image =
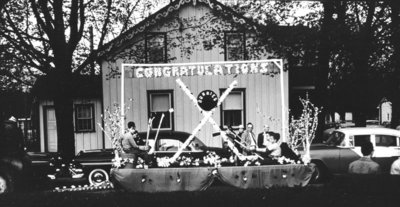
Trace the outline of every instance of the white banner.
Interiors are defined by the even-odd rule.
[[[194,76],[228,75],[245,74],[280,74],[280,69],[278,66],[279,62],[269,60],[263,61],[246,61],[224,62],[193,63],[169,64],[124,64],[125,74],[125,78],[148,78],[171,77]]]

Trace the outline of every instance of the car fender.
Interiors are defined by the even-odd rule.
[[[338,170],[340,166],[340,161],[339,163],[340,155],[340,149],[338,148],[332,148],[328,150],[311,150],[310,155],[312,160],[318,160],[326,166],[327,170],[331,173],[336,173]]]

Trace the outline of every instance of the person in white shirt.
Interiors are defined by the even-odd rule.
[[[400,175],[400,156],[398,159],[393,162],[391,166],[390,173],[392,175]]]
[[[361,147],[361,151],[363,155],[364,156],[357,160],[352,162],[349,166],[348,171],[351,174],[377,174],[381,173],[380,167],[378,163],[377,163],[371,159],[373,154],[374,150],[372,143],[370,141],[366,141]]]
[[[269,140],[266,140],[266,142],[264,142],[265,148],[257,148],[256,150],[257,152],[266,153],[271,157],[280,157],[281,155],[281,150],[280,145],[281,143],[279,142],[280,138],[280,135],[277,133],[272,133]]]

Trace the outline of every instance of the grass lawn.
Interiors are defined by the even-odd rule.
[[[384,175],[374,176],[347,176],[337,176],[327,183],[323,184],[311,185],[304,187],[289,188],[279,187],[268,189],[250,189],[244,190],[226,186],[213,186],[205,191],[195,192],[141,193],[126,192],[122,190],[86,191],[87,192],[66,192],[60,193],[44,191],[17,193],[0,196],[0,207],[17,206],[66,206],[70,207],[87,206],[112,206],[125,207],[138,206],[142,207],[153,206],[186,206],[190,207],[201,206],[237,207],[258,206],[318,206],[322,207],[335,206],[396,206],[400,206],[400,176],[388,176]]]

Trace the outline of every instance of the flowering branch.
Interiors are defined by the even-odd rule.
[[[299,119],[295,119],[292,115],[289,126],[289,136],[288,143],[289,147],[296,151],[298,147],[303,146],[305,154],[304,153],[303,159],[304,163],[308,163],[310,160],[310,148],[311,144],[315,137],[315,133],[318,125],[318,115],[322,110],[317,107],[311,103],[307,95],[305,99],[300,97],[299,99],[302,104],[303,108],[302,114]]]
[[[103,131],[107,138],[111,141],[112,147],[117,154],[122,152],[121,140],[122,134],[124,127],[121,122],[121,108],[118,103],[114,103],[112,108],[108,107],[104,112],[106,112],[101,116],[104,123],[104,128],[99,122],[98,125],[102,131]],[[124,109],[126,111],[130,109],[130,107],[129,106]],[[128,100],[133,101],[133,98]],[[118,155],[116,154],[116,158]]]

